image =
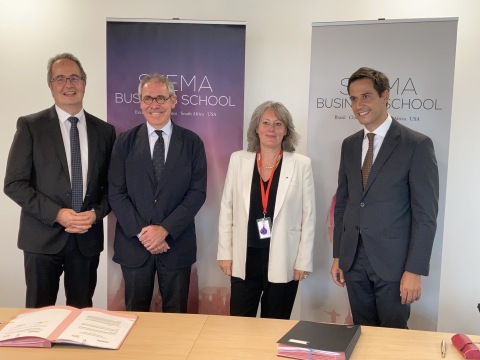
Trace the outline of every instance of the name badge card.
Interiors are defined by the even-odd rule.
[[[270,217],[266,217],[266,218],[257,219],[257,225],[260,239],[266,239],[271,237],[271,221]]]

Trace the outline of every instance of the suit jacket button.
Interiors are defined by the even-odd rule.
[[[360,207],[364,207],[365,205],[366,204],[362,202],[361,204],[360,202]]]
[[[154,203],[156,204],[157,203],[157,199],[154,199]]]

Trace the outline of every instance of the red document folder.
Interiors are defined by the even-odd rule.
[[[452,337],[452,343],[460,352],[465,359],[480,359],[480,350],[473,342],[469,337],[463,334],[457,334]]]

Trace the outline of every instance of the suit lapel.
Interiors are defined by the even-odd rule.
[[[240,174],[238,175],[242,177],[242,196],[244,201],[246,214],[248,214],[250,210],[250,205],[251,187],[253,174],[254,166],[256,166],[256,152],[244,152],[241,159]]]
[[[91,119],[89,113],[85,112],[86,125],[88,142],[88,160],[87,183],[87,188],[88,188],[90,181],[92,170],[96,164],[97,159],[98,139],[98,133],[95,128],[95,126]]]
[[[272,220],[274,220],[282,207],[290,184],[294,174],[295,165],[295,161],[292,153],[284,152],[283,157],[282,168],[281,166],[277,192],[275,205],[274,216]]]
[[[371,185],[375,179],[379,172],[398,144],[399,140],[398,138],[400,133],[398,124],[394,119],[387,133],[371,169],[365,189],[364,194],[368,191]]]
[[[364,135],[364,131],[362,130],[354,137],[353,144],[353,153],[352,157],[353,165],[353,169],[358,169],[357,176],[354,177],[355,183],[353,186],[360,192],[363,192],[362,176],[361,172],[362,164],[362,147]]]
[[[139,162],[145,169],[153,184],[155,184],[151,152],[150,149],[149,137],[146,124],[144,122],[140,127],[136,135],[136,140],[135,138],[137,153],[134,155],[139,158]]]
[[[66,154],[64,143],[59,123],[59,119],[54,106],[50,108],[50,114],[47,125],[48,133],[51,138],[51,142],[56,152],[61,164],[63,171],[70,184],[70,176]]]
[[[183,131],[172,122],[173,127],[172,129],[172,133],[168,149],[167,156],[164,168],[161,175],[160,184],[157,185],[157,191],[161,188],[166,179],[168,178],[170,173],[174,168],[180,155],[182,150],[184,141],[183,136]],[[153,166],[150,166],[152,173],[152,179],[153,177]]]

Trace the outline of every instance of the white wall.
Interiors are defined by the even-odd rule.
[[[422,0],[406,0],[399,2],[372,0],[357,2],[350,0],[323,1],[317,0],[288,1],[284,0],[183,0],[175,1],[153,0],[85,0],[81,1],[53,0],[0,0],[0,104],[3,115],[0,137],[0,178],[4,178],[6,160],[18,117],[43,109],[53,104],[46,83],[46,63],[49,57],[60,52],[70,51],[80,58],[88,74],[88,83],[84,106],[88,111],[106,119],[106,46],[105,23],[107,17],[247,21],[245,108],[246,122],[256,105],[267,99],[282,100],[292,113],[298,129],[303,138],[298,151],[305,154],[306,144],[310,57],[311,22],[370,20],[382,17],[389,19],[447,17],[459,17],[458,36],[448,181],[438,330],[480,334],[480,316],[475,305],[480,302],[480,228],[477,209],[480,197],[478,156],[480,152],[480,143],[477,139],[480,126],[473,109],[480,95],[477,86],[480,82],[480,24],[477,19],[480,12],[480,2],[476,0]],[[19,208],[2,193],[0,197],[0,227],[4,230],[0,243],[0,307],[24,307],[23,255],[16,247]],[[106,261],[102,259],[99,271],[100,278],[95,299],[95,306],[106,306]],[[354,56],[347,48],[335,56]],[[374,38],[358,38],[359,42],[373,42]]]

